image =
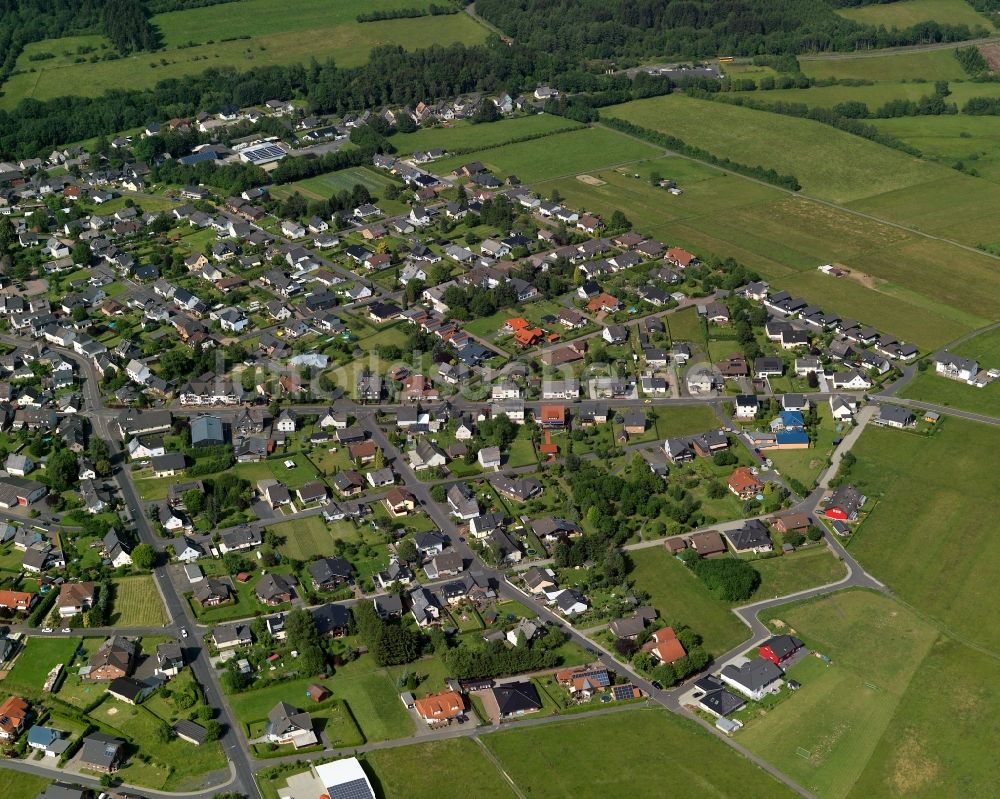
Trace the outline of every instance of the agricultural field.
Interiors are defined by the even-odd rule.
[[[932,364],[925,372],[917,372],[912,381],[899,392],[900,397],[911,398],[994,416],[1000,416],[1000,382],[993,382],[982,388],[977,388],[937,375]],[[992,330],[980,334],[950,349],[956,355],[976,359],[984,369],[1000,368],[1000,330]]]
[[[331,56],[339,66],[348,67],[364,64],[373,46],[396,43],[412,50],[436,44],[479,43],[485,39],[488,31],[466,14],[357,22],[356,15],[374,10],[430,5],[412,0],[345,0],[332,5],[321,0],[292,0],[280,4],[270,0],[243,0],[235,13],[231,2],[153,16],[153,22],[164,34],[165,48],[154,53],[143,53],[120,59],[90,63],[87,56],[75,55],[80,45],[100,48],[107,43],[100,37],[74,37],[30,43],[18,60],[18,73],[4,84],[0,107],[9,109],[26,96],[45,101],[66,94],[69,87],[77,95],[96,96],[109,89],[142,89],[169,78],[176,78],[213,68],[232,67],[237,69],[304,62],[313,57],[322,60]],[[50,52],[62,58],[31,62],[29,55]]]
[[[375,196],[383,195],[386,187],[390,185],[399,185],[387,176],[366,167],[353,167],[341,171],[326,173],[294,183],[271,187],[269,191],[274,198],[283,199],[297,192],[308,200],[324,200],[341,191],[351,191],[355,185],[363,185]]]
[[[1000,133],[994,117],[983,117],[958,115],[934,117],[909,117],[894,119],[869,120],[874,126],[921,150],[925,155],[950,164],[961,162],[967,169],[992,182],[1000,182]],[[987,87],[1000,94],[1000,84],[977,84],[977,95],[985,96]],[[965,84],[956,84],[955,89]]]
[[[151,575],[115,578],[115,601],[112,621],[115,625],[125,627],[152,627],[165,625],[168,620],[159,591]]]
[[[941,178],[946,173],[943,167],[925,164],[904,154],[810,120],[788,117],[716,102],[671,95],[632,102],[604,109],[606,116],[622,118],[641,126],[666,132],[705,149],[716,156],[727,157],[745,164],[771,167],[782,173],[795,175],[802,185],[804,193],[837,203],[844,203]],[[781,147],[773,146],[776,139],[781,141]]]
[[[917,236],[890,225],[796,197],[687,159],[668,156],[618,170],[592,172],[604,185],[589,185],[570,177],[544,184],[559,191],[571,205],[607,215],[620,207],[640,231],[695,251],[701,256],[732,257],[758,271],[775,286],[797,292],[833,311],[872,320],[898,337],[930,349],[989,322],[1000,294],[1000,281],[990,256]],[[653,171],[677,180],[685,193],[678,198],[650,185],[648,178]],[[924,277],[927,269],[940,270],[943,257],[959,279],[937,283],[931,292]],[[833,280],[814,269],[821,263],[841,263],[852,270],[853,278]],[[968,280],[991,286],[987,295],[971,295],[962,288]],[[691,338],[696,331],[691,324],[673,335]],[[680,314],[669,317],[672,328]]]
[[[943,49],[879,55],[878,51],[848,56],[840,54],[830,57],[799,57],[802,72],[811,78],[833,78],[898,82],[917,79],[932,80],[961,80],[968,77],[957,60],[952,49]]]
[[[449,151],[464,150],[477,150],[500,145],[529,136],[540,136],[579,128],[583,125],[568,119],[548,114],[538,114],[529,116],[509,118],[486,124],[474,124],[466,122],[456,122],[437,127],[423,128],[412,133],[398,133],[390,138],[398,153],[404,157],[419,150],[442,148]]]
[[[469,796],[495,797],[499,799],[512,799],[515,795],[497,770],[477,744],[465,738],[424,743],[372,752],[364,756],[365,764],[375,777],[373,783],[381,787],[380,795],[387,799],[463,799]],[[427,769],[428,762],[434,762],[435,768]],[[442,780],[442,774],[448,774],[447,779]]]
[[[661,546],[629,551],[627,555],[633,566],[629,576],[637,588],[650,594],[650,603],[669,624],[685,624],[702,636],[706,650],[715,655],[725,652],[747,638],[747,629],[730,610],[728,605],[716,599],[693,573]]]
[[[28,692],[36,693],[41,691],[49,671],[59,663],[66,664],[71,660],[80,642],[80,638],[72,637],[46,638],[31,635],[27,640],[22,650],[2,683],[5,689],[11,691],[22,685]]]
[[[597,718],[573,720],[485,735],[481,738],[523,794],[558,799],[591,799],[619,795],[623,784],[628,786],[628,795],[634,799],[660,799],[664,794],[664,780],[669,781],[669,794],[681,797],[708,796],[767,796],[776,799],[793,796],[790,790],[717,740],[713,734],[661,709],[639,709]],[[566,752],[573,752],[572,767],[567,767]]]
[[[431,171],[439,175],[446,175],[466,162],[479,160],[501,178],[514,173],[524,184],[550,180],[557,177],[577,174],[600,168],[608,168],[622,163],[651,158],[661,153],[660,149],[606,128],[595,127],[554,134],[541,139],[506,145],[500,147],[442,159],[434,162]]]
[[[988,31],[993,31],[994,27],[990,20],[977,12],[964,0],[897,0],[893,2],[850,8],[838,8],[837,13],[841,16],[862,24],[892,28],[907,28],[922,22],[935,21],[941,24],[966,25],[973,31],[978,25]]]
[[[996,535],[992,511],[995,486],[992,470],[983,466],[993,462],[1000,443],[1000,429],[951,417],[944,419],[935,435],[924,436],[886,429],[867,428],[852,451],[858,459],[849,477],[866,495],[877,499],[877,504],[851,540],[848,548],[865,569],[887,584],[898,597],[914,606],[963,641],[1000,652],[1000,630],[990,622],[989,602],[984,602],[1000,579],[1000,539]]]
[[[801,89],[779,89],[756,92],[753,97],[764,102],[785,102],[802,103],[811,107],[828,108],[853,100],[863,102],[873,111],[890,101],[902,99],[915,101],[934,92],[934,82],[901,81],[897,82],[882,82],[858,86],[840,85],[818,86]],[[946,98],[946,102],[958,104],[959,110],[972,97],[995,97],[1000,95],[1000,84],[957,80],[949,82],[950,95]],[[945,116],[902,117],[898,120],[933,122],[945,119],[975,119],[975,117]],[[883,121],[898,121],[873,119],[866,121],[881,128]]]

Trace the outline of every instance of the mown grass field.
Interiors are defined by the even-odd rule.
[[[560,176],[573,175],[636,160],[652,158],[661,152],[658,148],[606,128],[596,127],[555,134],[541,139],[507,145],[483,151],[437,160],[430,171],[443,176],[465,163],[476,160],[480,161],[502,178],[514,173],[524,183],[550,180]]]
[[[114,624],[122,626],[154,627],[166,624],[168,620],[159,592],[151,575],[143,575],[115,579],[115,602],[112,620]]]
[[[387,799],[463,799],[470,796],[495,797],[499,799],[510,799],[515,796],[510,787],[477,744],[467,739],[454,739],[412,745],[368,753],[363,758],[377,795]],[[435,768],[427,768],[428,763],[433,763]]]
[[[844,203],[941,178],[946,173],[942,167],[926,164],[904,154],[810,120],[787,117],[721,103],[673,95],[641,100],[607,108],[603,112],[608,116],[622,118],[641,126],[666,132],[705,149],[719,157],[727,157],[748,165],[763,165],[797,177],[805,193],[838,203]]]
[[[800,784],[825,799],[846,797],[868,764],[874,762],[872,755],[896,714],[906,717],[914,708],[903,702],[909,683],[938,636],[938,631],[892,600],[869,592],[852,591],[771,611],[768,616],[781,622],[774,629],[793,630],[810,648],[833,659],[828,667],[812,658],[791,670],[803,687],[740,731],[735,739],[782,770]],[[883,784],[872,796],[904,795]],[[937,698],[928,694],[918,704],[932,704]]]
[[[333,57],[340,67],[363,65],[373,47],[383,44],[399,44],[411,50],[436,44],[477,43],[485,39],[487,30],[465,14],[357,23],[356,15],[374,10],[429,5],[411,0],[346,0],[333,4],[317,0],[295,0],[279,3],[269,0],[245,0],[239,4],[229,3],[162,14],[152,18],[164,33],[165,49],[111,61],[75,63],[65,57],[40,61],[29,61],[30,53],[74,53],[81,42],[98,47],[99,37],[46,40],[29,45],[18,61],[18,69],[26,72],[12,77],[5,85],[0,108],[11,108],[24,96],[44,100],[69,94],[95,96],[109,89],[141,89],[163,80],[225,66],[243,69]]]
[[[785,595],[809,588],[832,583],[844,577],[847,570],[840,560],[833,556],[826,546],[821,543],[815,544],[791,554],[778,557],[754,561],[753,566],[761,574],[761,583],[754,595],[753,600],[761,600]]]
[[[650,593],[650,603],[669,624],[685,624],[702,636],[705,648],[714,655],[721,654],[747,638],[747,629],[730,610],[728,605],[716,599],[693,573],[661,546],[627,552],[634,567],[629,575],[638,589]]]
[[[307,199],[324,200],[341,191],[351,191],[356,184],[364,185],[374,196],[382,196],[387,186],[395,184],[390,178],[366,167],[354,167],[340,171],[327,173],[295,183],[272,186],[270,190],[271,195],[280,200],[297,192]]]
[[[1000,416],[1000,381],[995,381],[980,389],[937,375],[932,365],[924,372],[918,372],[912,381],[906,385],[900,393],[902,397],[912,398],[988,415]],[[1000,368],[1000,330],[990,330],[962,343],[951,350],[955,354],[977,360],[983,369]]]
[[[18,656],[14,664],[1,684],[9,691],[15,690],[19,685],[34,691],[40,691],[45,682],[48,673],[56,664],[69,662],[80,643],[80,638],[72,637],[46,638],[39,636],[31,636]]]
[[[0,767],[0,794],[7,797],[33,797],[42,792],[48,785],[50,781],[42,777],[23,773]]]
[[[937,434],[931,437],[873,428],[866,430],[853,450],[858,460],[850,477],[869,497],[880,497],[877,505],[850,542],[850,551],[868,571],[886,583],[897,596],[908,602],[963,639],[1000,653],[1000,630],[993,623],[989,598],[1000,579],[1000,538],[995,534],[994,505],[995,487],[994,472],[987,465],[993,463],[1000,443],[1000,429],[951,417],[944,420]]]
[[[440,147],[452,151],[460,149],[478,149],[504,144],[519,138],[581,128],[581,124],[568,119],[546,114],[537,114],[529,116],[504,119],[489,124],[473,124],[465,122],[455,122],[448,126],[424,128],[412,133],[398,133],[390,138],[400,154],[405,156],[420,150],[427,150]]]
[[[320,556],[332,556],[334,537],[321,516],[309,516],[298,520],[283,522],[268,528],[286,539],[280,550],[285,556],[295,560],[308,561]]]
[[[661,438],[698,434],[719,427],[718,417],[707,407],[703,405],[683,406],[661,407],[655,409],[656,417],[655,428]]]
[[[840,57],[800,57],[800,67],[807,76],[817,78],[840,78],[896,82],[915,79],[936,80],[959,80],[968,77],[950,49],[878,55],[863,55]]]
[[[683,719],[659,709],[639,709],[597,718],[579,719],[481,736],[483,741],[500,763],[524,795],[552,799],[594,799],[626,795],[635,799],[660,799],[665,795],[681,797],[709,796],[718,797],[750,796],[777,799],[793,796],[790,790],[715,738],[712,734]]]
[[[991,31],[994,27],[990,20],[977,12],[963,0],[898,0],[894,2],[851,8],[836,9],[839,15],[862,24],[881,26],[890,29],[894,27],[902,29],[927,21],[935,21],[941,24],[966,25],[973,31],[977,25]]]

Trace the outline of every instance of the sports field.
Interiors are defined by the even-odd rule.
[[[972,30],[979,26],[991,32],[994,27],[989,19],[975,11],[965,0],[898,0],[896,2],[837,9],[838,14],[848,19],[864,24],[884,27],[890,29],[894,27],[902,29],[927,21],[935,21],[941,24],[966,25]]]
[[[461,14],[357,23],[356,15],[378,9],[427,7],[426,0],[340,0],[333,4],[319,0],[244,0],[157,15],[152,20],[163,32],[166,48],[112,61],[89,62],[89,56],[75,56],[79,44],[100,47],[104,42],[98,37],[47,40],[28,45],[18,60],[18,69],[25,71],[6,82],[0,108],[11,108],[22,98],[51,99],[70,92],[94,97],[108,89],[139,89],[160,81],[227,65],[243,69],[332,57],[340,67],[363,65],[373,47],[383,44],[399,44],[411,50],[436,44],[477,43],[485,39],[487,31],[466,14]],[[29,55],[50,52],[58,58],[30,62]]]
[[[603,127],[596,127],[555,134],[541,139],[507,145],[466,155],[445,158],[435,162],[431,170],[437,175],[446,175],[466,162],[479,160],[501,178],[514,173],[524,183],[550,180],[557,177],[574,175],[605,167],[654,157],[662,152],[659,148]]]
[[[1000,629],[992,621],[991,597],[1000,579],[1000,538],[995,533],[994,505],[996,489],[994,471],[983,466],[994,462],[1000,443],[1000,429],[951,417],[944,420],[937,435],[925,437],[894,430],[867,428],[853,450],[858,460],[850,477],[867,495],[880,498],[877,505],[848,546],[863,567],[888,585],[893,592],[964,640],[1000,653]]]
[[[777,799],[794,796],[791,791],[700,727],[660,709],[637,709],[602,717],[566,721],[481,736],[483,741],[524,796],[552,799],[601,799],[626,795],[632,799],[661,799],[665,796],[684,797],[766,797]]]
[[[164,625],[168,620],[159,592],[151,575],[143,575],[119,578],[115,579],[115,600],[113,618],[114,624],[125,627],[135,626],[142,627],[152,627]]]

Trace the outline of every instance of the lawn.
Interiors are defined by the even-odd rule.
[[[818,403],[819,423],[816,440],[810,448],[802,450],[789,450],[769,451],[765,453],[772,461],[776,469],[783,475],[797,480],[810,488],[814,486],[819,476],[828,464],[829,456],[833,449],[833,439],[843,436],[849,428],[847,424],[843,430],[838,430],[840,423],[835,426],[827,403]]]
[[[166,744],[157,743],[154,749],[148,749],[149,742],[156,740],[154,731],[157,723],[165,723],[143,707],[136,707],[109,698],[91,713],[94,718],[123,732],[142,750],[151,755],[152,762],[148,764],[142,763],[133,756],[132,765],[118,773],[124,781],[133,782],[155,789],[178,790],[199,788],[209,774],[226,768],[227,762],[220,744],[216,742],[195,746],[176,737]]]
[[[80,638],[72,637],[48,638],[32,636],[27,639],[24,647],[2,683],[7,690],[14,690],[20,685],[33,692],[39,692],[44,684],[48,673],[56,664],[70,661],[80,642]]]
[[[871,51],[869,55],[861,54],[851,57],[845,57],[839,54],[834,57],[800,57],[801,70],[808,76],[814,78],[835,78],[899,82],[919,78],[930,81],[937,80],[959,80],[968,78],[951,49],[944,49],[886,54]]]
[[[809,588],[832,583],[845,577],[846,570],[843,564],[823,543],[811,545],[794,553],[777,557],[753,561],[753,567],[761,574],[761,583],[753,597],[755,601],[785,595]]]
[[[14,799],[21,797],[28,799],[42,792],[49,784],[49,779],[4,768],[0,768],[0,795]]]
[[[473,124],[465,122],[457,122],[449,126],[424,128],[412,133],[397,133],[390,140],[398,152],[405,156],[417,151],[441,148],[450,151],[480,149],[504,144],[524,137],[555,133],[577,128],[581,125],[565,118],[544,114],[537,114],[529,116],[504,119],[488,124]]]
[[[362,657],[336,669],[336,673],[322,684],[331,690],[335,697],[344,701],[368,742],[405,737],[413,733],[413,722],[400,700],[395,680],[390,677],[388,671],[376,667],[370,657]],[[238,720],[247,723],[265,718],[278,701],[287,701],[304,708],[305,688],[317,680],[309,678],[288,681],[229,696],[228,700]]]
[[[993,416],[1000,416],[1000,381],[995,381],[981,388],[972,386],[937,375],[932,365],[924,372],[919,372],[899,393],[900,397],[911,398]],[[1000,331],[995,330],[980,335],[954,348],[954,353],[979,360],[981,368],[1000,368]]]
[[[811,648],[833,659],[829,666],[807,662],[793,668],[803,688],[737,733],[737,740],[825,799],[845,798],[868,764],[879,765],[872,755],[895,715],[905,716],[917,708],[901,702],[910,682],[938,635],[936,630],[894,601],[869,592],[853,591],[774,610],[772,617],[780,621],[773,629],[792,630]],[[914,794],[892,790],[892,783],[880,786],[872,795],[891,796]],[[930,691],[915,705],[934,704],[941,698]],[[895,776],[904,781],[923,778],[915,773]]]
[[[634,581],[637,589],[650,593],[650,603],[669,624],[685,624],[702,636],[706,650],[716,655],[728,650],[747,638],[748,630],[730,610],[728,605],[714,598],[702,582],[679,561],[668,553],[662,545],[628,552],[633,568],[629,576]]]
[[[365,755],[364,760],[377,794],[385,799],[463,799],[467,797],[515,797],[513,791],[476,743],[467,739],[455,739],[427,743],[372,752]],[[427,763],[433,763],[435,768],[428,768]]]
[[[268,528],[285,539],[285,543],[280,548],[283,555],[294,560],[308,561],[320,556],[332,555],[334,537],[321,516],[311,516],[281,523]]]
[[[838,203],[843,203],[941,178],[948,174],[942,167],[923,163],[899,152],[810,120],[788,117],[725,104],[677,95],[670,95],[613,106],[603,111],[607,116],[623,118],[641,126],[664,131],[703,148],[714,155],[751,165],[762,165],[797,177],[805,193]],[[782,142],[781,148],[772,146],[776,139]]]
[[[290,0],[281,4],[270,0],[243,0],[236,15],[230,3],[156,15],[152,20],[164,33],[165,49],[110,61],[74,63],[68,58],[31,62],[30,54],[75,52],[80,38],[46,40],[31,44],[18,59],[18,70],[25,70],[4,84],[5,95],[0,101],[3,108],[11,108],[24,96],[43,100],[64,95],[71,86],[76,94],[95,96],[110,88],[141,89],[163,80],[201,72],[209,68],[232,67],[239,69],[305,62],[310,58],[334,58],[340,67],[363,65],[374,45],[398,44],[412,50],[436,44],[477,43],[484,40],[488,31],[465,14],[357,23],[357,13],[405,7],[426,7],[429,3],[410,0],[346,0],[333,4],[319,0]],[[105,44],[96,37],[87,37],[90,46]]]
[[[666,795],[681,797],[710,796],[791,797],[792,792],[715,738],[712,734],[683,719],[659,709],[638,709],[628,712],[482,735],[483,741],[524,795],[552,799],[596,799],[611,796],[628,796],[634,799],[659,799]]]
[[[963,0],[898,0],[894,2],[851,8],[837,8],[838,15],[862,24],[892,28],[907,28],[922,22],[935,21],[939,23],[956,25],[965,24],[973,31],[978,25],[988,31],[992,31],[994,27],[989,19],[975,11],[972,6]]]
[[[1000,580],[1000,538],[994,532],[995,473],[985,465],[995,462],[1000,443],[1000,429],[948,417],[935,435],[927,437],[884,429],[868,428],[852,451],[858,459],[850,477],[867,495],[880,500],[848,546],[863,567],[885,583],[899,596],[967,641],[1000,653],[1000,630],[994,625],[988,600]]]
[[[115,604],[112,620],[115,625],[126,627],[152,627],[165,625],[168,620],[159,591],[151,575],[115,578]]]
[[[610,167],[620,163],[651,158],[663,151],[658,148],[606,128],[597,127],[559,133],[536,140],[512,144],[459,156],[441,159],[432,165],[431,170],[436,174],[445,175],[466,162],[478,160],[500,176],[515,174],[525,183],[534,183]]]

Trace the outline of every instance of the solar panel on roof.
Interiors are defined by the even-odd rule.
[[[611,687],[612,694],[615,700],[621,701],[633,698],[634,692],[634,687],[630,684],[626,684],[622,685],[616,685]]]
[[[356,779],[334,786],[327,786],[326,793],[330,799],[375,799],[367,780],[363,779]]]

